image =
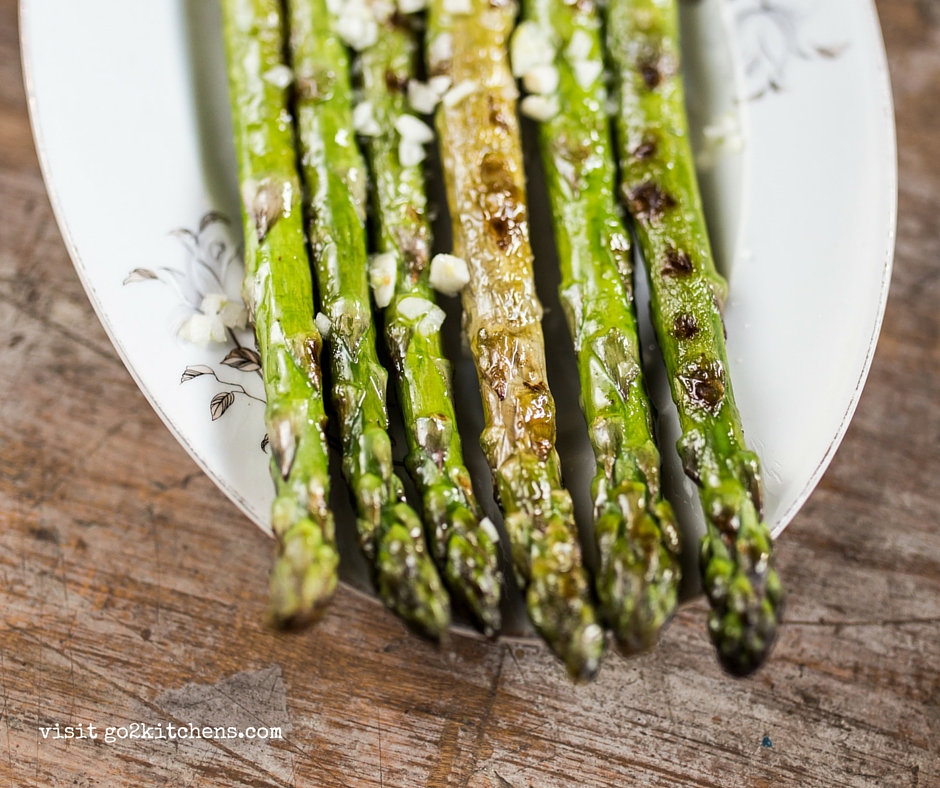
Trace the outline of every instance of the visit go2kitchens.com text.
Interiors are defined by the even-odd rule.
[[[65,725],[39,726],[38,730],[43,740],[82,739],[101,739],[108,744],[126,740],[163,740],[180,741],[200,739],[215,740],[247,739],[278,740],[283,738],[281,727],[249,726],[242,730],[234,726],[215,726],[179,725],[172,723],[147,724],[137,722],[119,726],[98,726],[88,723]]]

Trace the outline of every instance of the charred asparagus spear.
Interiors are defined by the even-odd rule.
[[[334,29],[335,21],[324,0],[289,0],[290,46],[294,71],[302,170],[309,197],[308,228],[322,308],[331,326],[328,346],[331,366],[334,404],[339,417],[343,451],[343,470],[356,500],[361,548],[372,562],[378,593],[388,606],[424,634],[437,639],[446,632],[450,616],[448,598],[426,546],[421,520],[405,502],[402,484],[393,471],[391,442],[388,434],[385,395],[387,373],[378,361],[369,295],[365,229],[366,169],[354,138],[348,53]]]
[[[564,0],[524,0],[524,18],[513,36],[512,56],[514,75],[521,78],[530,95],[522,101],[522,112],[540,120],[539,135],[562,274],[560,293],[577,352],[583,405],[598,466],[592,487],[599,562],[596,587],[602,610],[625,654],[649,650],[676,609],[680,571],[678,561],[679,542],[674,513],[660,492],[660,457],[654,440],[652,411],[641,369],[637,322],[633,305],[631,248],[615,200],[616,176],[605,96],[599,17],[589,3],[570,5]]]
[[[267,403],[265,418],[272,452],[271,473],[277,490],[271,518],[279,550],[271,581],[271,619],[278,625],[301,625],[316,615],[335,589],[338,561],[332,516],[327,507],[329,484],[324,407],[319,361],[322,342],[314,322],[313,293],[301,214],[301,196],[293,138],[284,86],[266,76],[284,69],[281,9],[278,0],[222,0],[231,102],[243,206],[246,274],[243,293],[252,317],[261,356]]]
[[[420,143],[408,137],[408,122],[421,134],[426,129],[410,111],[403,86],[415,78],[416,38],[409,29],[388,19],[378,26],[377,42],[361,52],[363,101],[356,109],[371,165],[380,254],[373,263],[373,292],[377,305],[384,308],[386,338],[391,355],[410,448],[407,465],[422,495],[431,548],[452,595],[467,607],[485,633],[493,636],[501,626],[499,604],[502,576],[498,566],[498,533],[489,521],[484,522],[463,460],[450,384],[450,366],[443,353],[440,332],[441,313],[429,280],[430,232]],[[421,83],[411,82],[413,97],[421,90],[433,99],[434,91]]]
[[[762,487],[758,458],[746,447],[729,377],[721,310],[727,285],[715,269],[704,219],[689,140],[680,75],[677,8],[675,0],[609,0],[607,42],[620,96],[616,120],[622,179],[622,195],[634,219],[649,273],[652,314],[683,431],[677,446],[687,475],[698,485],[708,530],[700,547],[704,588],[712,606],[708,626],[723,666],[734,675],[747,675],[759,667],[774,642],[783,593],[774,566],[772,536],[761,515]]]
[[[471,280],[462,293],[465,325],[481,383],[486,424],[481,442],[493,473],[511,541],[514,568],[533,624],[578,680],[595,676],[604,650],[604,640],[591,599],[590,581],[582,561],[570,496],[561,484],[555,441],[555,408],[546,380],[544,343],[540,324],[542,309],[535,292],[525,201],[524,177],[515,101],[517,93],[509,68],[506,48],[513,25],[514,5],[483,0],[431,0],[427,44],[428,69],[432,76],[450,76],[452,85],[436,113],[456,254],[467,261]]]

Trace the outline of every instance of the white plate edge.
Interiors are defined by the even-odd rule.
[[[889,200],[890,210],[888,234],[883,252],[884,263],[876,318],[863,365],[852,397],[844,413],[837,431],[806,485],[783,515],[772,533],[774,539],[779,537],[809,498],[831,463],[845,436],[856,411],[870,371],[881,332],[889,292],[896,245],[898,209],[898,153],[894,103],[883,33],[874,0],[866,2],[867,12],[877,40],[877,71],[881,79],[880,92],[885,125],[883,129],[889,146]]]
[[[211,470],[159,405],[130,363],[124,348],[103,311],[94,289],[87,275],[80,255],[71,235],[54,186],[38,120],[37,104],[29,55],[30,46],[28,42],[26,0],[18,0],[18,18],[20,51],[29,120],[44,186],[59,230],[76,272],[94,311],[126,370],[131,376],[140,391],[164,424],[197,465],[223,492],[245,516],[269,536],[274,536],[263,520],[234,488]]]

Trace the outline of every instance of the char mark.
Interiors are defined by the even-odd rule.
[[[645,57],[638,62],[637,67],[645,85],[648,90],[653,90],[661,84],[663,77],[662,71],[660,66],[659,57]]]
[[[661,270],[662,275],[667,276],[678,276],[690,274],[694,268],[691,259],[687,253],[674,247],[670,246],[666,250],[663,264]]]
[[[663,189],[659,184],[652,180],[648,180],[633,188],[624,187],[624,197],[628,209],[635,219],[642,222],[653,222],[659,219],[669,210],[676,207],[677,203],[674,197]]]
[[[506,252],[513,248],[521,241],[526,215],[521,193],[504,156],[491,152],[484,156],[481,166],[481,180],[485,190],[483,198],[483,211],[487,225],[494,240],[501,251]]]
[[[693,406],[706,409],[714,413],[718,410],[724,398],[725,390],[723,379],[723,367],[719,361],[708,361],[701,359],[688,367],[679,375],[679,379],[686,391]]]
[[[657,140],[653,137],[645,137],[642,141],[632,152],[632,156],[639,161],[645,161],[650,159],[656,155],[658,147]]]
[[[673,335],[680,340],[688,340],[693,338],[698,334],[699,330],[695,316],[690,313],[681,313],[674,318],[673,325]]]
[[[387,68],[385,74],[385,80],[386,86],[390,92],[404,93],[407,87],[408,79],[408,75],[400,73],[391,68]]]

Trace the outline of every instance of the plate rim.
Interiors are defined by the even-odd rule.
[[[890,287],[896,246],[898,210],[898,158],[897,135],[893,94],[882,27],[874,0],[867,0],[866,9],[876,37],[874,49],[877,58],[876,67],[880,84],[881,109],[884,117],[888,158],[888,231],[882,253],[883,261],[881,282],[876,316],[865,357],[854,391],[833,438],[813,473],[790,507],[786,510],[771,535],[776,540],[800,511],[818,485],[842,443],[857,409],[872,366],[884,319]]]
[[[224,479],[212,471],[183,434],[160,406],[129,360],[125,348],[117,336],[96,295],[96,291],[87,275],[84,263],[71,234],[55,188],[38,118],[36,94],[33,81],[29,42],[24,21],[30,15],[26,8],[30,0],[18,0],[18,33],[21,65],[30,127],[44,185],[61,236],[86,295],[98,319],[124,367],[140,391],[163,423],[200,469],[248,519],[270,538],[274,535],[258,518],[257,514],[240,493]],[[352,585],[344,584],[349,588],[358,591]]]

